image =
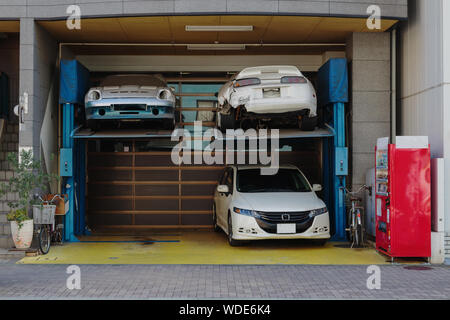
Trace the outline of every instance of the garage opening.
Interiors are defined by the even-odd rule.
[[[92,130],[83,127],[83,106],[78,106],[75,119],[71,119],[73,112],[70,104],[65,104],[63,115],[66,135],[70,133],[70,140],[74,144],[75,160],[73,164],[76,172],[73,178],[75,205],[73,209],[77,234],[141,234],[144,230],[175,229],[212,229],[212,212],[214,191],[223,172],[224,165],[203,165],[175,164],[172,158],[172,149],[179,141],[172,141],[170,131],[145,126],[125,127],[111,127]],[[307,133],[298,129],[280,129],[279,163],[283,165],[291,164],[300,168],[312,184],[320,184],[325,186],[322,196],[332,209],[333,193],[336,187],[332,182],[335,172],[329,167],[334,155],[329,139],[336,136],[336,130],[328,126]],[[215,126],[216,94],[224,82],[209,82],[208,78],[197,75],[193,78],[169,82],[177,96],[178,129],[184,128],[192,132],[195,121],[202,121],[202,130]],[[200,148],[193,152],[201,152],[209,141],[200,141]],[[250,143],[247,143],[247,149],[243,151],[235,151],[235,160],[237,152],[244,152],[248,158]],[[335,228],[339,222],[332,219],[330,228]],[[194,134],[192,144],[200,138]],[[224,158],[221,164],[228,163]]]

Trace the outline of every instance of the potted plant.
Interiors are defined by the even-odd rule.
[[[33,236],[33,220],[28,216],[33,205],[39,204],[39,201],[32,196],[37,190],[42,191],[48,189],[49,182],[54,179],[59,179],[56,175],[45,173],[42,166],[41,161],[34,158],[31,150],[22,150],[19,157],[17,153],[8,153],[7,159],[10,165],[10,169],[14,172],[13,176],[5,183],[0,184],[0,196],[5,196],[12,193],[12,197],[8,198],[7,203],[11,211],[6,217],[11,223],[11,231],[16,248],[30,248]]]

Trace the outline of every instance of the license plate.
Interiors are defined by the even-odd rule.
[[[296,224],[277,224],[277,233],[280,234],[291,234],[296,233]]]
[[[263,98],[275,98],[280,97],[280,88],[263,88]]]

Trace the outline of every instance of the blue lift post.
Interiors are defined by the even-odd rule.
[[[334,135],[333,140],[329,139],[325,139],[323,145],[324,164],[323,169],[325,202],[330,210],[333,230],[332,240],[337,241],[345,240],[345,211],[344,190],[348,173],[348,149],[346,148],[345,133],[345,103],[348,102],[348,84],[347,59],[331,59],[320,68],[318,75],[318,106],[326,110],[332,111],[332,116],[328,124],[334,130]]]
[[[78,106],[84,103],[84,95],[88,89],[89,71],[75,60],[61,60],[60,67],[60,95],[59,102],[62,106],[63,114],[62,138],[63,142],[62,148],[60,151],[60,175],[62,178],[62,189],[63,193],[68,194],[69,209],[65,216],[64,225],[64,241],[71,242],[80,241],[75,237],[85,233],[84,209],[85,179],[85,141],[74,141],[73,134],[75,130],[75,111]]]
[[[63,187],[62,189],[64,194],[68,194],[69,209],[65,216],[64,225],[64,240],[68,242],[74,242],[79,240],[75,236],[74,224],[75,214],[75,206],[74,177],[74,173],[73,169],[74,165],[74,144],[73,140],[70,136],[70,132],[73,130],[74,122],[74,105],[66,102],[63,106],[63,149],[60,150],[60,174],[62,178]]]

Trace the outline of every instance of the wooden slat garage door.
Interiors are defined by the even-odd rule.
[[[87,201],[88,223],[92,228],[109,226],[124,227],[211,227],[211,213],[213,193],[223,169],[221,166],[181,166],[173,165],[170,156],[170,151],[164,152],[93,152],[88,153],[88,176]]]

